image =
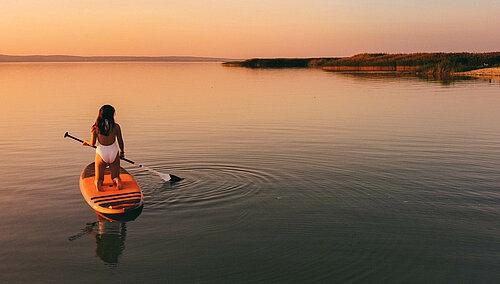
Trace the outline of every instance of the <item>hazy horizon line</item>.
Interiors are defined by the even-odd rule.
[[[237,59],[221,57],[193,56],[181,56],[177,55],[163,56],[147,56],[125,55],[94,55],[90,56],[74,55],[61,54],[47,55],[14,55],[0,54],[0,62],[85,62],[108,61],[116,62],[125,61],[139,61],[162,62],[195,62],[219,62],[235,60],[240,60],[242,59]]]

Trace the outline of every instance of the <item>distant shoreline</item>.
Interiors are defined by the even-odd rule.
[[[224,66],[233,67],[262,68],[320,68],[327,71],[390,71],[405,72],[423,74],[452,74],[490,67],[500,67],[500,52],[489,52],[487,53],[420,53],[400,54],[370,53],[358,54],[350,57],[330,58],[286,58],[264,59],[256,58],[243,61],[237,61],[223,62]]]
[[[0,63],[35,62],[108,62],[220,62],[225,62],[235,59],[223,58],[204,57],[186,56],[114,56],[83,56],[61,55],[0,55]]]

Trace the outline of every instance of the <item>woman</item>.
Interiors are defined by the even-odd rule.
[[[95,167],[95,184],[98,191],[103,191],[102,186],[104,178],[104,172],[107,165],[109,165],[112,181],[119,190],[122,186],[119,174],[120,170],[120,158],[124,158],[124,144],[120,127],[114,120],[115,109],[110,105],[105,105],[100,108],[98,116],[91,130],[91,141],[83,141],[83,146],[96,146]]]

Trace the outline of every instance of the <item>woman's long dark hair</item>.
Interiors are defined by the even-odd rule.
[[[96,132],[101,135],[107,136],[111,133],[110,132],[114,127],[115,123],[114,119],[115,109],[110,105],[104,105],[100,108],[98,116],[93,126],[92,127],[92,132]]]

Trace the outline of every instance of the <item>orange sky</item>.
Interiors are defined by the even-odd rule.
[[[330,0],[265,0],[207,0],[203,1],[133,0],[92,0],[78,1],[56,0],[1,0],[0,5],[0,54],[24,55],[31,54],[108,55],[143,55],[148,56],[171,55],[183,55],[239,58],[262,57],[347,56],[362,52],[469,51],[473,52],[496,51],[500,50],[500,1],[494,0],[458,1],[444,0],[439,1],[353,0],[348,1]]]

